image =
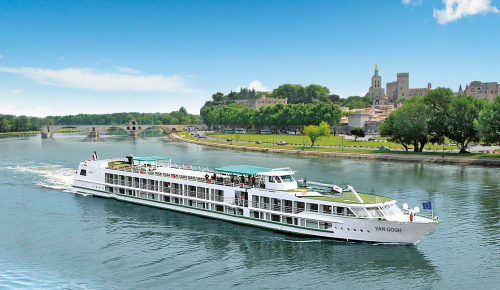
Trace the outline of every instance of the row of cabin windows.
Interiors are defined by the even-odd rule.
[[[198,201],[174,196],[170,196],[159,194],[121,188],[115,187],[106,187],[106,191],[113,193],[117,193],[134,197],[138,197],[144,199],[166,202],[182,205],[203,209],[221,212],[234,215],[243,215],[243,209],[220,205],[202,201]]]
[[[276,198],[272,198],[264,196],[258,196],[254,195],[252,198],[252,207],[257,208],[288,213],[292,213],[296,214],[305,211],[321,213],[326,214],[336,215],[351,216],[355,216],[351,209],[346,207],[334,206],[314,203],[294,201],[290,200]]]
[[[142,178],[106,173],[106,183],[119,185],[148,190],[174,194],[215,201],[224,201],[224,192],[220,190],[181,184]]]
[[[332,228],[332,223],[321,221],[306,219],[291,217],[275,214],[264,212],[254,211],[250,211],[250,216],[254,218],[259,219],[276,222],[286,224],[299,226],[311,228],[316,229],[328,229]]]
[[[243,216],[243,209],[220,205],[216,204],[177,197],[139,191],[114,187],[106,187],[106,190],[110,192],[114,192],[134,197],[139,197],[139,198],[172,203],[197,208],[221,212],[228,214]],[[251,211],[250,216],[254,218],[270,221],[286,224],[294,225],[316,229],[328,229],[332,228],[332,223],[314,220],[297,218],[256,211]]]

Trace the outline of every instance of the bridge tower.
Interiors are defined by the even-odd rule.
[[[129,125],[127,127],[127,131],[129,136],[136,136],[141,133],[141,128],[138,124],[135,118],[133,118],[129,121]]]

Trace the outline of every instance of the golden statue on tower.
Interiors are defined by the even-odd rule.
[[[377,69],[377,62],[376,65],[375,69]]]

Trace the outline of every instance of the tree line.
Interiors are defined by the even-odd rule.
[[[131,119],[135,118],[138,123],[142,125],[195,124],[199,124],[199,115],[189,114],[183,106],[179,110],[168,113],[147,113],[129,112],[105,114],[84,114],[60,116],[48,116],[44,118],[22,116],[4,115],[0,115],[0,132],[11,132],[40,131],[40,124],[47,125],[119,125],[128,124]]]
[[[308,104],[318,102],[322,102],[328,104],[332,103],[346,106],[351,109],[358,108],[363,108],[371,106],[372,102],[368,96],[363,97],[357,96],[351,96],[346,99],[340,98],[340,96],[335,94],[331,94],[329,89],[327,87],[315,84],[312,84],[305,87],[299,84],[284,84],[270,92],[257,91],[254,89],[243,88],[238,92],[234,92],[232,91],[226,95],[220,92],[218,92],[212,95],[212,101],[208,101],[205,105],[205,107],[223,105],[227,105],[235,102],[235,100],[240,100],[257,99],[264,95],[267,97],[279,98],[280,99],[287,98],[289,104]]]
[[[415,151],[421,153],[426,143],[441,143],[447,138],[456,143],[460,149],[460,153],[465,153],[470,143],[482,141],[490,143],[500,143],[500,96],[496,97],[493,102],[486,99],[478,99],[473,96],[461,95],[455,96],[450,88],[438,88],[421,97],[414,97],[405,101],[403,106],[389,115],[380,127],[381,135],[390,137],[393,141],[402,144],[407,151],[409,145],[413,145]]]
[[[342,116],[342,112],[339,106],[334,104],[317,103],[315,104],[286,104],[288,105],[279,104],[272,106],[261,107],[259,110],[252,109],[240,104],[231,104],[216,108],[212,106],[203,110],[201,114],[204,123],[210,127],[214,125],[219,125],[227,127],[240,127],[244,128],[257,127],[257,128],[268,127],[275,129],[291,126],[319,125],[323,120],[331,125],[340,123]]]
[[[9,115],[0,115],[0,133],[13,132],[40,131],[40,125],[41,119],[36,117],[19,116]]]

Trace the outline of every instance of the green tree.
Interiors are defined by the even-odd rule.
[[[478,121],[478,128],[483,140],[488,143],[500,143],[500,96],[497,96],[492,103],[488,103],[484,110],[480,113]]]
[[[470,142],[479,142],[480,140],[479,127],[475,124],[481,111],[485,105],[485,101],[471,96],[460,95],[457,97],[452,99],[447,111],[447,126],[448,131],[446,136],[451,140],[455,141],[457,145],[460,149],[460,153],[467,153],[466,149]]]
[[[453,93],[451,89],[439,87],[435,89],[428,92],[423,98],[424,105],[429,108],[428,125],[429,142],[433,143],[442,141],[447,134],[448,128],[447,122],[448,118],[447,114],[449,105],[453,97]]]
[[[365,131],[364,129],[359,127],[355,127],[350,130],[350,133],[355,136],[355,142],[356,142],[358,137],[365,137]]]
[[[313,147],[315,142],[321,138],[324,137],[330,137],[331,131],[329,126],[327,122],[322,121],[318,126],[314,125],[305,126],[304,129],[304,133],[310,138],[311,142],[311,147]]]

